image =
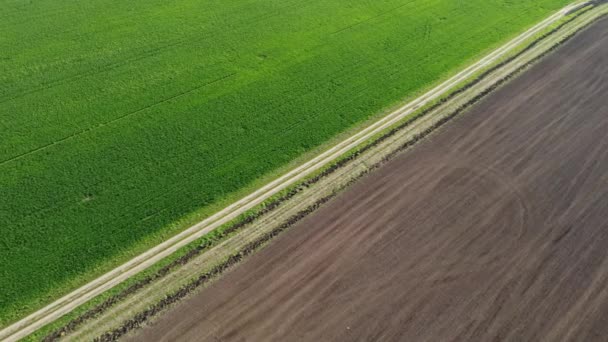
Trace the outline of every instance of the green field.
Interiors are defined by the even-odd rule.
[[[10,321],[178,230],[172,223],[223,200],[316,147],[430,85],[570,2],[564,0],[137,0],[0,0],[0,326]]]

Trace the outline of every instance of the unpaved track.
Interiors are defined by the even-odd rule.
[[[53,322],[76,308],[133,276],[139,273],[224,224],[262,203],[269,198],[315,172],[377,134],[390,127],[427,104],[447,94],[452,88],[503,57],[519,45],[555,22],[568,13],[576,5],[569,5],[541,22],[443,83],[411,102],[386,116],[307,162],[219,212],[109,272],[17,322],[0,330],[0,340],[8,342],[19,340],[48,324]]]
[[[608,19],[603,19],[541,62],[410,151],[394,159],[285,234],[215,284],[178,306],[133,339],[141,341],[376,341],[543,341],[548,340],[605,341],[608,335],[608,79]]]

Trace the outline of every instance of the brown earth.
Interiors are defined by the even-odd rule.
[[[604,19],[438,132],[368,176],[208,288],[177,307],[132,339],[142,341],[378,341],[539,341],[543,340],[600,341],[608,340],[608,19]]]

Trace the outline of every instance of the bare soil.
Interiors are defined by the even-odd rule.
[[[132,339],[140,341],[460,341],[543,341],[547,340],[604,341],[608,333],[608,19],[603,19],[522,75],[415,147],[378,169],[202,292],[182,303]]]

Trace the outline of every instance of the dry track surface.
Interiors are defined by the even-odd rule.
[[[543,340],[602,341],[608,336],[608,95],[608,19],[603,19],[427,140],[377,170],[210,287],[180,305],[132,339],[142,341],[318,341],[341,340],[460,341],[539,341]]]

